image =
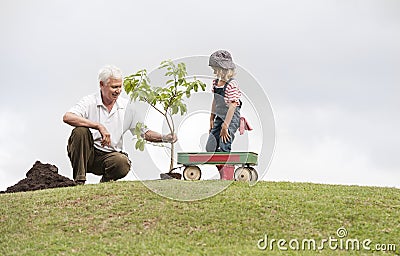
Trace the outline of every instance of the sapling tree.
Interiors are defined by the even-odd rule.
[[[166,69],[165,76],[169,78],[169,79],[164,86],[152,86],[149,78],[146,69],[139,70],[134,74],[125,77],[124,84],[125,91],[126,91],[133,101],[141,101],[146,103],[153,108],[163,116],[167,124],[170,134],[176,134],[175,126],[173,116],[177,114],[184,115],[187,111],[187,107],[184,102],[185,98],[189,98],[192,92],[204,91],[206,86],[202,81],[195,79],[187,79],[186,65],[183,63],[179,63],[176,65],[170,60],[161,62],[159,69]],[[134,133],[136,141],[135,146],[136,149],[143,151],[146,142],[142,136],[142,131],[146,124],[139,122],[135,125]],[[174,166],[174,143],[171,143],[170,148],[170,165],[169,169],[170,173]]]

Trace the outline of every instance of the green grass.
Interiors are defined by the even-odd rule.
[[[154,193],[140,182],[125,181],[46,190],[32,192],[0,195],[0,255],[268,255],[338,255],[358,255],[362,254],[391,255],[400,254],[400,189],[385,188],[277,182],[258,182],[254,187],[244,183],[234,183],[221,193],[203,200],[182,202],[164,198]],[[396,252],[341,250],[331,250],[326,243],[324,249],[318,251],[306,250],[297,250],[280,251],[275,242],[273,249],[260,250],[256,244],[267,235],[269,239],[284,239],[288,242],[294,238],[301,243],[305,239],[315,239],[318,247],[322,239],[337,238],[336,230],[341,227],[345,227],[349,234],[343,239],[371,240],[370,248],[379,244],[396,244]],[[186,181],[153,181],[149,183],[161,190],[176,189],[181,185],[202,187],[206,190],[215,185],[217,181],[184,182]]]

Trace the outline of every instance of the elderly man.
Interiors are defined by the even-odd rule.
[[[122,151],[123,145],[123,134],[128,130],[134,129],[136,122],[140,120],[143,113],[139,113],[134,107],[128,108],[128,100],[121,97],[119,97],[122,90],[123,80],[122,73],[117,67],[111,66],[106,66],[99,71],[98,79],[100,88],[99,92],[84,97],[63,116],[63,121],[68,124],[75,127],[72,132],[68,142],[67,150],[73,169],[73,179],[79,184],[84,184],[86,180],[86,173],[92,173],[96,175],[102,175],[100,182],[104,182],[121,179],[127,175],[130,169],[131,164],[127,154]],[[147,129],[142,131],[145,139],[152,142],[174,142],[177,140],[176,136],[171,134],[165,135]]]

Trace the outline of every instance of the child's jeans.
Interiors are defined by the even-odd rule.
[[[222,138],[220,138],[220,134],[223,122],[223,121],[220,117],[216,117],[214,121],[214,127],[211,129],[206,146],[206,151],[209,152],[230,152],[232,143],[235,137],[235,135],[234,135],[238,128],[240,123],[240,115],[235,114],[232,118],[231,122],[228,128],[228,132],[230,136],[230,140],[226,142],[223,142]]]

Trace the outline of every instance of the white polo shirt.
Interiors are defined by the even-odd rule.
[[[74,106],[68,111],[84,118],[104,125],[110,134],[111,145],[110,147],[101,145],[101,139],[102,137],[99,131],[95,129],[90,128],[94,141],[94,145],[96,148],[106,152],[118,151],[118,152],[123,150],[123,134],[128,130],[133,131],[137,122],[143,122],[144,113],[135,107],[134,103],[128,105],[129,100],[119,96],[111,111],[109,113],[102,101],[100,92],[83,97],[75,106]]]

